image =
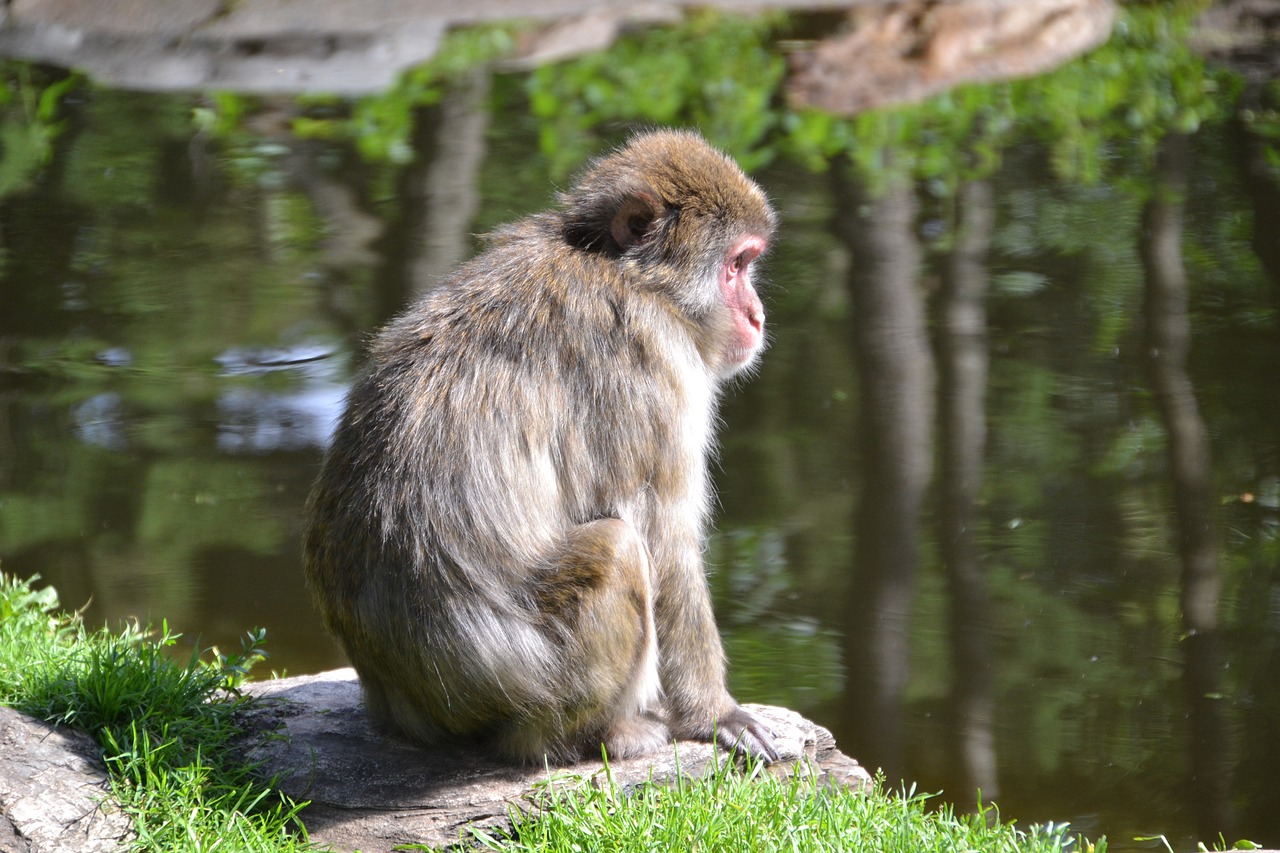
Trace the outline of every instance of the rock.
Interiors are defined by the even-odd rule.
[[[563,57],[609,44],[623,23],[674,12],[664,4],[634,5],[616,0],[543,0],[535,5],[518,0],[469,0],[464,4],[443,0],[91,0],[10,0],[0,4],[0,56],[82,69],[99,82],[117,88],[157,91],[220,89],[254,93],[322,92],[343,95],[367,94],[387,88],[406,69],[431,59],[447,29],[479,23],[514,19],[558,25],[530,42],[521,53],[527,63],[534,54]],[[743,0],[710,0],[714,4],[735,7],[751,6]]]
[[[1102,43],[1109,37],[1115,13],[1113,0],[895,0],[855,7],[850,13],[848,32],[821,41],[813,49],[793,54],[787,94],[797,106],[813,106],[844,116],[887,104],[914,102],[963,83],[1029,76],[1047,71]]]
[[[502,63],[503,69],[526,70],[589,53],[608,49],[625,29],[644,26],[677,24],[681,17],[680,9],[672,5],[640,3],[621,7],[604,7],[587,11],[580,15],[559,19],[523,32],[518,38],[514,56]]]
[[[42,722],[8,708],[0,707],[0,853],[107,853],[118,849],[121,843],[133,837],[132,822],[111,799],[107,772],[100,760],[100,750],[88,735]]]
[[[406,69],[430,59],[449,28],[516,18],[527,25],[509,65],[523,68],[607,47],[626,27],[676,20],[688,6],[711,6],[749,14],[768,7],[806,11],[848,8],[855,26],[849,34],[824,41],[814,50],[800,55],[789,90],[796,101],[850,113],[880,103],[917,99],[960,82],[1029,74],[1050,68],[1107,38],[1114,0],[772,0],[670,0],[666,2],[624,2],[620,0],[544,0],[536,4],[505,0],[277,0],[11,0],[0,4],[0,56],[79,68],[108,86],[153,91],[220,89],[259,93],[322,92],[355,95],[381,91]]]
[[[331,845],[335,850],[390,851],[399,845],[417,843],[442,846],[457,842],[468,825],[489,829],[510,827],[509,808],[533,809],[536,787],[548,779],[549,769],[510,766],[460,747],[429,749],[374,733],[366,716],[355,671],[348,669],[311,676],[248,684],[246,692],[261,699],[246,714],[245,759],[260,763],[263,774],[278,777],[279,788],[297,800],[311,800],[301,816],[313,841]],[[86,734],[50,725],[7,708],[0,708],[0,853],[108,853],[134,836],[131,822],[110,795],[110,783],[97,746]],[[775,730],[783,760],[769,769],[783,776],[799,773],[815,775],[819,782],[859,788],[871,782],[867,771],[837,750],[831,734],[787,709],[748,705]],[[699,776],[724,755],[705,743],[679,742],[670,754],[610,763],[610,776],[623,789],[650,782]],[[603,784],[604,762],[591,761],[552,770],[558,777]]]
[[[1199,17],[1188,41],[1191,47],[1212,60],[1226,64],[1239,73],[1253,86],[1265,85],[1280,74],[1280,0],[1223,0],[1205,10]]]
[[[463,748],[425,748],[375,733],[366,717],[355,672],[347,669],[310,676],[250,684],[246,691],[265,700],[251,716],[252,726],[275,734],[253,739],[246,758],[261,763],[263,773],[279,776],[280,788],[295,799],[312,801],[301,816],[312,839],[339,850],[390,851],[398,845],[418,843],[439,846],[456,843],[468,824],[481,828],[509,827],[509,808],[531,809],[534,786],[547,780],[548,769],[509,766]],[[813,773],[822,781],[856,788],[870,783],[869,773],[857,763],[839,752],[830,733],[789,710],[767,706],[747,706],[775,730],[784,760],[769,769],[778,774]],[[669,755],[610,762],[610,774],[621,788],[672,778],[679,772],[696,778],[706,772],[716,753],[708,743],[679,742]],[[605,775],[602,761],[589,761],[565,768],[553,768],[558,777],[564,772],[599,785]]]
[[[249,92],[287,92],[320,91],[351,94],[375,91],[391,84],[402,70],[433,55],[444,33],[445,20],[428,15],[409,15],[408,3],[382,3],[383,18],[358,0],[341,0],[320,4],[251,0],[229,4],[215,0],[95,0],[87,5],[73,0],[11,0],[0,33],[0,55],[79,68],[105,84],[130,89],[165,91],[217,88]]]

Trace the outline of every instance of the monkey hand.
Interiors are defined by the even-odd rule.
[[[733,750],[740,755],[757,758],[767,763],[777,762],[780,756],[774,744],[775,732],[749,712],[738,705],[734,705],[733,709],[718,718],[716,724],[716,740],[720,745]]]

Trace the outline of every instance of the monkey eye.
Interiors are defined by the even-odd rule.
[[[732,279],[743,273],[748,267],[764,250],[765,244],[763,239],[749,235],[739,241],[730,251],[734,251],[733,255],[726,255],[724,263],[724,274]]]

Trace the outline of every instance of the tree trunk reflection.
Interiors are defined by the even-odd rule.
[[[1244,191],[1250,202],[1253,219],[1251,246],[1270,280],[1273,304],[1280,308],[1280,242],[1274,238],[1280,231],[1280,185],[1276,180],[1275,171],[1268,161],[1269,140],[1246,127],[1242,119],[1237,118],[1234,123],[1238,163]]]
[[[934,372],[926,329],[924,299],[918,281],[921,250],[914,228],[917,205],[911,185],[904,182],[875,196],[860,182],[839,175],[835,180],[838,236],[850,247],[853,257],[849,275],[854,344],[860,391],[858,437],[864,479],[855,522],[855,559],[848,604],[850,628],[845,635],[846,707],[852,708],[850,752],[885,770],[891,782],[902,778],[904,766],[901,704],[909,672],[908,633],[918,555],[921,504],[931,471],[934,404]]]
[[[401,172],[394,195],[398,203],[382,246],[383,262],[378,274],[379,318],[384,319],[399,313],[412,299],[432,289],[437,282],[474,253],[472,228],[480,203],[480,174],[486,155],[490,113],[484,106],[491,92],[492,72],[480,67],[453,81],[437,105],[416,108],[411,143],[415,159]]]
[[[1212,515],[1212,474],[1208,438],[1185,367],[1190,335],[1187,280],[1182,257],[1183,209],[1188,170],[1189,146],[1185,135],[1169,135],[1161,144],[1153,194],[1144,210],[1141,244],[1145,291],[1145,353],[1150,379],[1167,436],[1179,535],[1185,686],[1188,698],[1191,735],[1192,801],[1201,838],[1208,842],[1221,833],[1231,837],[1233,820],[1229,798],[1229,758],[1225,711],[1219,695],[1223,660],[1219,622],[1221,583],[1217,542]]]
[[[427,207],[425,227],[419,249],[412,261],[410,276],[415,292],[426,292],[474,253],[473,224],[480,207],[480,174],[488,150],[486,139],[490,124],[490,111],[485,108],[492,88],[492,72],[482,66],[465,74],[441,101],[434,130],[434,155],[424,176],[421,192]]]
[[[938,308],[940,496],[939,519],[940,548],[948,582],[950,603],[951,655],[953,667],[952,708],[958,762],[966,796],[980,789],[987,800],[999,795],[993,730],[994,714],[993,682],[988,639],[988,606],[981,558],[974,532],[974,510],[981,484],[986,434],[985,402],[988,368],[985,303],[988,279],[986,265],[994,218],[991,186],[983,181],[963,184],[956,199],[956,240],[945,266]]]

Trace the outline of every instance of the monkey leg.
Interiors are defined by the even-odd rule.
[[[667,727],[657,715],[659,684],[648,549],[632,525],[619,519],[604,519],[577,526],[569,534],[546,571],[536,575],[533,597],[543,629],[561,651],[560,681],[551,692],[551,707],[539,708],[511,725],[501,734],[499,745],[506,753],[539,761],[546,755],[568,758],[595,755],[603,743],[612,757],[632,756],[652,751],[668,739]]]

